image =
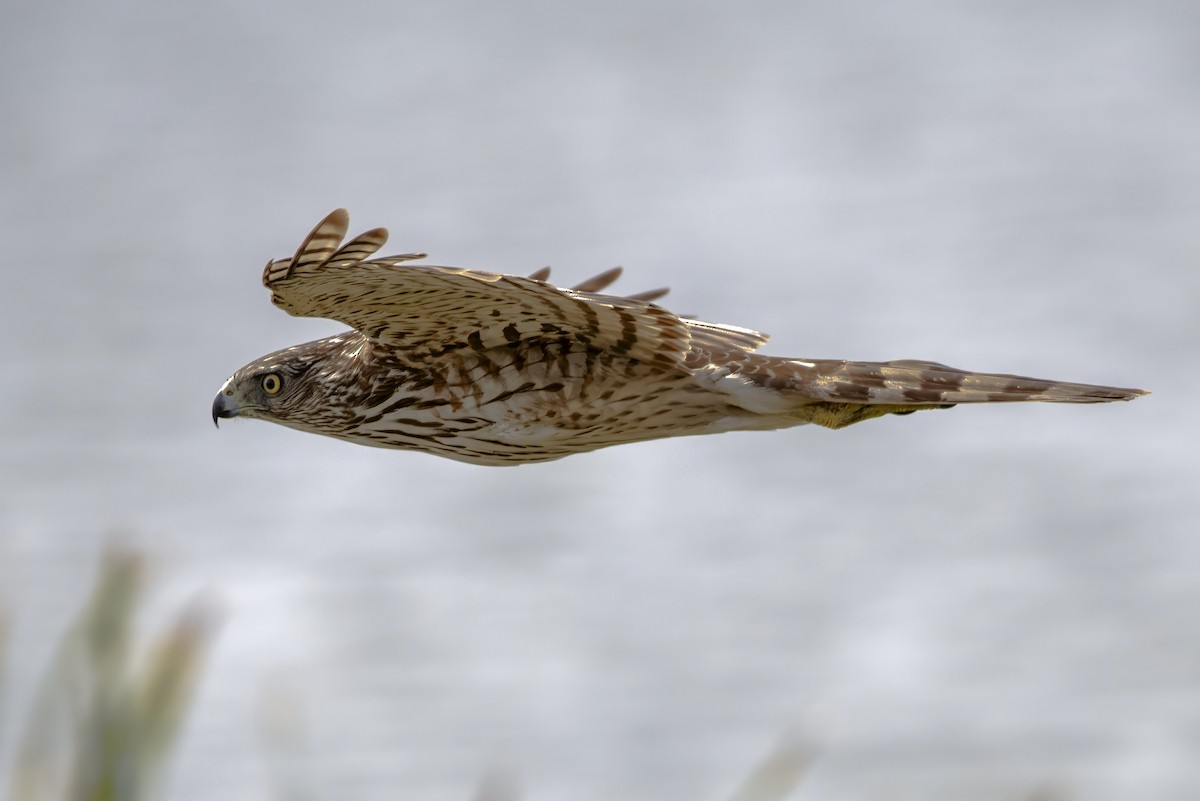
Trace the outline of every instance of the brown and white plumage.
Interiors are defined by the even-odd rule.
[[[970,403],[1016,401],[1091,403],[1133,399],[1144,391],[965,371],[923,361],[865,362],[777,358],[754,353],[768,338],[759,332],[680,317],[653,303],[666,289],[622,297],[602,293],[621,273],[615,268],[567,290],[548,284],[548,267],[526,277],[412,263],[424,253],[369,259],[387,240],[386,229],[373,229],[344,243],[349,215],[339,208],[311,231],[293,257],[269,262],[262,278],[275,304],[294,315],[331,318],[351,326],[352,331],[272,353],[246,365],[228,379],[214,401],[213,417],[254,417],[363,444],[425,451],[478,464],[509,464],[549,460],[614,444],[671,436],[786,427],[811,422],[837,429],[873,417]]]

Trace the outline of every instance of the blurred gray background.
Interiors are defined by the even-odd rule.
[[[1049,785],[1090,800],[1200,798],[1200,584],[1195,407],[1200,316],[1200,7],[1191,2],[678,2],[63,3],[6,3],[0,35],[0,198],[4,241],[0,371],[0,601],[14,622],[0,750],[20,731],[29,691],[90,584],[103,543],[116,538],[145,547],[157,562],[156,609],[201,592],[224,620],[164,794],[178,801],[274,798],[292,782],[309,798],[464,800],[488,770],[519,775],[524,799],[722,799],[785,732],[810,744],[816,759],[798,797],[817,799],[1010,799]],[[549,263],[566,285],[621,263],[629,292],[670,284],[669,308],[773,333],[767,353],[808,357],[933,359],[969,368],[1151,388],[1155,394],[1128,406],[971,408],[876,421],[836,433],[814,428],[646,443],[524,468],[478,468],[418,454],[362,448],[248,421],[212,429],[209,406],[224,377],[254,356],[340,330],[336,323],[290,318],[271,306],[259,279],[266,259],[290,255],[310,226],[337,205],[350,208],[354,230],[390,226],[389,252],[428,250],[434,263],[525,273]]]

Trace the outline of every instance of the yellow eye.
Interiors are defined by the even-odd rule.
[[[281,391],[283,384],[281,376],[275,373],[271,373],[264,376],[261,380],[261,385],[264,392],[269,396],[273,396],[277,394]]]

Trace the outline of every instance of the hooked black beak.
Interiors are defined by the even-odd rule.
[[[219,429],[219,419],[236,417],[240,411],[237,402],[223,392],[217,395],[213,403],[212,410],[213,422]]]

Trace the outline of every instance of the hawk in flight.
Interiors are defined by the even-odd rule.
[[[353,330],[265,355],[236,371],[222,386],[212,407],[213,418],[250,417],[366,445],[423,451],[474,464],[501,465],[546,461],[607,446],[662,437],[779,428],[811,423],[837,429],[878,416],[973,403],[1024,401],[1091,403],[1133,399],[1145,391],[966,371],[927,361],[869,362],[771,357],[755,353],[768,337],[752,330],[681,317],[654,303],[666,290],[623,296],[602,293],[621,272],[615,268],[567,290],[548,283],[548,267],[526,277],[411,263],[425,254],[369,258],[387,241],[386,229],[372,229],[343,244],[349,217],[341,208],[320,221],[291,258],[268,262],[262,279],[276,305],[293,315],[329,318],[349,325]]]

